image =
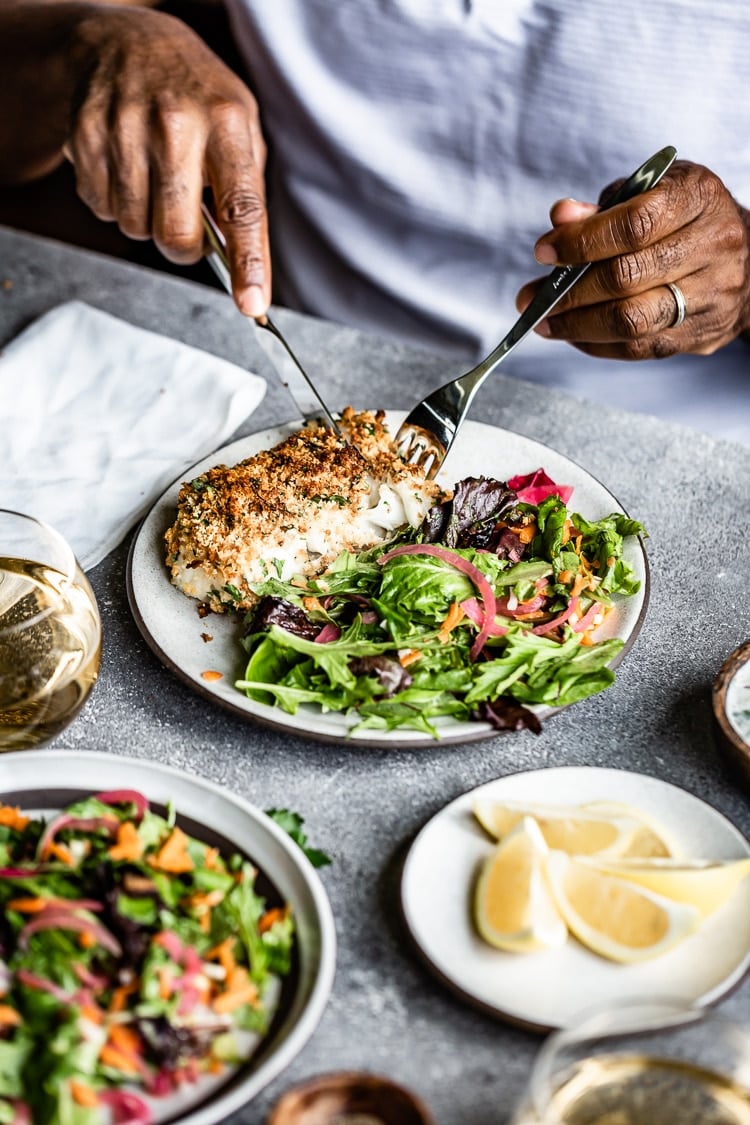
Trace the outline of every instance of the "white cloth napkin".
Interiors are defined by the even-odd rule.
[[[0,353],[0,506],[26,512],[51,523],[68,539],[84,569],[94,567],[125,535],[162,492],[182,472],[226,441],[260,402],[265,392],[265,380],[213,355],[134,326],[76,300],[57,307],[32,324]]]

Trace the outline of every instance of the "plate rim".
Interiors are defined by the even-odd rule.
[[[337,936],[334,915],[326,890],[316,870],[286,833],[253,802],[204,777],[161,762],[100,751],[42,748],[33,750],[8,752],[0,757],[0,801],[15,788],[43,793],[56,785],[87,789],[95,792],[103,787],[73,771],[62,777],[66,766],[104,765],[115,773],[121,767],[160,776],[165,783],[172,779],[201,791],[207,791],[233,806],[260,831],[266,833],[291,864],[301,881],[314,912],[312,918],[317,938],[312,950],[314,970],[308,994],[299,1018],[276,1049],[243,1077],[241,1067],[229,1078],[226,1086],[220,1087],[199,1104],[169,1119],[184,1125],[214,1125],[219,1110],[222,1119],[246,1106],[288,1067],[312,1037],[327,1007],[335,979],[337,955]],[[49,770],[39,770],[36,781],[18,782],[18,772],[33,771],[33,763],[48,764],[55,762],[59,767],[59,782],[51,782]],[[229,842],[244,850],[251,851],[224,832]],[[151,800],[146,784],[143,793]],[[216,827],[199,821],[204,828]],[[275,879],[269,875],[270,882],[275,885]]]
[[[158,661],[192,692],[244,722],[253,722],[284,735],[329,745],[334,744],[351,748],[399,750],[420,750],[475,743],[513,732],[495,730],[489,723],[481,722],[463,724],[473,730],[441,731],[439,740],[418,732],[386,732],[365,731],[359,734],[336,734],[321,730],[301,729],[275,717],[281,711],[273,706],[257,712],[218,694],[186,672],[162,647],[150,631],[139,605],[134,585],[134,564],[146,524],[173,488],[206,462],[223,463],[223,458],[230,450],[274,432],[293,432],[303,424],[299,419],[292,419],[250,433],[225,444],[187,468],[166,487],[151,505],[131,537],[126,560],[125,581],[128,605],[141,637]],[[642,629],[650,601],[651,585],[650,567],[643,536],[638,535],[637,541],[643,567],[640,608],[621,650],[608,665],[613,670],[617,669],[635,643]],[[612,491],[577,461],[547,444],[519,432],[470,418],[466,423],[489,429],[500,435],[506,434],[547,450],[571,464],[607,494],[621,513],[630,515]],[[561,708],[541,707],[536,712],[544,723],[573,704]],[[396,421],[405,415],[405,411],[387,409],[385,413]],[[399,736],[387,738],[388,733]]]
[[[554,772],[558,774],[586,771],[590,775],[626,775],[631,778],[644,780],[668,791],[675,791],[702,804],[723,821],[750,855],[750,840],[729,817],[709,802],[686,789],[652,774],[609,766],[583,766],[563,765],[520,770],[490,779],[462,792],[447,802],[425,821],[414,836],[403,860],[399,882],[398,903],[401,921],[411,946],[425,967],[456,998],[496,1020],[535,1034],[548,1034],[563,1028],[565,1024],[528,1019],[479,997],[450,976],[435,962],[419,940],[412,926],[406,891],[407,876],[417,848],[434,821],[446,814],[454,807],[480,791],[512,778],[527,777]],[[737,990],[750,973],[750,944],[744,957],[729,975],[726,986],[720,984],[694,1002],[712,1008]]]

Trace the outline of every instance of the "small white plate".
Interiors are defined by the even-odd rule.
[[[244,673],[246,659],[239,643],[237,622],[224,614],[199,618],[198,605],[170,583],[165,563],[164,533],[175,520],[178,494],[182,481],[191,479],[217,464],[233,465],[263,449],[271,448],[299,427],[295,423],[245,437],[198,463],[162,495],[142,524],[131,546],[127,575],[129,605],[141,633],[158,658],[195,691],[239,716],[310,738],[331,742],[388,747],[423,747],[435,745],[430,734],[402,729],[384,732],[366,730],[351,734],[354,721],[339,713],[324,714],[319,707],[303,704],[293,716],[273,706],[251,700],[233,686]],[[446,489],[467,476],[489,476],[502,480],[543,467],[556,483],[574,486],[570,507],[592,521],[624,509],[606,488],[577,464],[546,446],[517,434],[481,423],[465,422],[438,480]],[[597,634],[598,639],[620,636],[626,645],[611,666],[618,665],[640,630],[648,602],[649,575],[642,541],[628,540],[624,548],[624,557],[632,566],[641,584],[638,594],[620,599]],[[459,743],[495,737],[498,732],[487,722],[461,722],[445,717],[436,721],[442,743]],[[387,412],[386,419],[391,433],[396,433],[404,412]],[[543,719],[554,711],[550,707],[533,709]],[[205,672],[221,674],[206,680]]]
[[[623,965],[603,959],[570,938],[564,947],[526,954],[508,953],[492,948],[477,935],[472,919],[472,898],[477,869],[494,844],[471,813],[475,797],[560,804],[579,804],[602,800],[624,802],[656,818],[682,855],[718,859],[740,858],[750,854],[750,844],[723,815],[690,793],[652,777],[609,768],[565,767],[519,773],[492,781],[460,796],[432,818],[416,837],[404,866],[401,889],[403,915],[416,946],[436,975],[464,998],[492,1014],[537,1031],[560,1028],[587,1007],[636,996],[670,995],[706,1005],[714,1002],[735,986],[750,967],[750,878],[744,881],[730,900],[693,935],[667,954],[637,965]]]
[[[253,1056],[229,1076],[218,1079],[206,1077],[165,1098],[148,1099],[156,1122],[180,1121],[181,1125],[213,1125],[251,1100],[293,1060],[316,1029],[330,994],[335,970],[336,938],[333,917],[322,882],[300,848],[263,811],[212,783],[159,764],[102,753],[46,750],[4,754],[0,759],[0,802],[48,816],[87,794],[118,788],[131,788],[141,791],[154,806],[174,804],[180,825],[190,834],[218,845],[224,852],[240,852],[251,859],[282,901],[290,905],[296,924],[296,952],[292,975],[284,980],[278,1007],[269,1035],[261,1041]]]

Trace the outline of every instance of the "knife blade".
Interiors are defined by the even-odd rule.
[[[258,331],[258,342],[290,394],[305,421],[317,420],[341,437],[341,430],[331,412],[281,331],[267,314],[254,322],[257,329],[263,329],[282,346],[283,352],[262,333]],[[202,212],[205,232],[209,248],[205,256],[225,290],[232,296],[231,276],[226,255],[226,244],[224,236],[207,205],[203,201]]]

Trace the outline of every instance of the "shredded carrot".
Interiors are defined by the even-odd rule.
[[[126,1007],[128,997],[138,990],[138,984],[134,981],[131,983],[117,987],[113,992],[109,1007],[110,1014],[123,1011]]]
[[[136,1031],[124,1024],[113,1023],[109,1028],[109,1041],[117,1048],[126,1052],[135,1054],[141,1052],[141,1041]]]
[[[614,556],[609,556],[606,561],[608,567],[612,567],[614,564],[616,560]]]
[[[569,542],[571,537],[572,525],[570,520],[566,519],[563,527],[563,531],[561,540],[561,544],[565,545]]]
[[[559,571],[558,579],[560,583],[566,584],[570,583],[574,573],[566,569]]]
[[[207,1071],[209,1074],[218,1075],[223,1073],[224,1069],[224,1065],[221,1060],[212,1057],[207,1064]]]
[[[304,608],[309,612],[319,611],[324,612],[324,608],[317,596],[304,596],[302,600]]]
[[[64,844],[51,841],[45,850],[45,859],[50,855],[69,866],[75,866],[75,862],[69,849]]]
[[[210,908],[221,903],[225,896],[225,891],[217,888],[213,890],[205,892],[196,892],[182,900],[185,905],[200,908]]]
[[[580,640],[580,644],[583,646],[592,646],[595,642],[589,632],[588,630],[581,635]]]
[[[1,805],[0,808],[0,825],[14,829],[19,831],[23,831],[29,823],[30,818],[22,814],[19,807]]]
[[[520,542],[525,544],[531,542],[537,533],[537,526],[535,522],[525,525],[518,531],[518,535]]]
[[[138,830],[133,821],[125,820],[118,826],[116,843],[108,849],[108,855],[113,860],[138,860],[143,856],[144,845],[139,835]]]
[[[0,1025],[7,1026],[17,1026],[22,1022],[21,1017],[18,1011],[9,1005],[4,1004],[0,1004]]]
[[[179,828],[175,827],[168,838],[162,846],[156,856],[149,860],[151,865],[159,869],[175,874],[185,873],[194,869],[194,864],[187,851],[188,836]]]
[[[33,896],[14,899],[9,901],[6,908],[10,909],[23,913],[39,913],[46,909],[61,905],[65,907],[69,905],[70,900],[61,897],[49,896],[51,897]]]
[[[259,998],[257,987],[247,974],[247,970],[240,965],[235,965],[234,969],[227,974],[227,986],[224,992],[220,992],[214,1000],[213,1009],[223,1014],[241,1007],[246,1003],[255,1004]]]
[[[96,938],[90,933],[86,931],[82,931],[78,936],[78,943],[81,948],[86,949],[92,948],[96,943]]]
[[[205,680],[211,682],[217,681],[223,678],[223,673],[213,669],[207,669],[201,673],[201,677]]]
[[[458,602],[453,602],[450,607],[438,633],[438,639],[443,644],[448,643],[451,631],[458,626],[465,616],[465,612]]]
[[[79,1105],[92,1108],[99,1104],[99,1100],[96,1091],[83,1082],[74,1078],[69,1078],[69,1088],[74,1102]]]
[[[204,954],[204,959],[208,961],[218,960],[220,964],[225,970],[228,976],[234,968],[236,963],[233,951],[236,940],[234,936],[230,936]]]
[[[159,984],[159,995],[162,1000],[167,1000],[171,997],[173,990],[173,978],[167,967],[161,967],[158,974]]]
[[[205,850],[203,863],[204,862],[205,869],[214,870],[220,866],[219,862],[220,853],[218,848],[208,846]]]
[[[575,577],[570,593],[572,597],[577,596],[581,593],[583,589],[588,587],[590,582],[590,576],[583,570],[579,570]]]
[[[90,1004],[85,1004],[80,1007],[80,1014],[91,1022],[97,1024],[101,1024],[103,1021],[103,1014],[101,1009],[94,1003],[88,1003]]]
[[[270,929],[277,921],[284,921],[288,912],[286,908],[280,908],[272,908],[266,911],[259,920],[258,927],[259,932],[263,933]]]
[[[23,913],[37,913],[55,904],[56,900],[52,898],[36,897],[22,897],[17,899],[13,899],[8,902],[6,909],[12,910]]]
[[[258,990],[254,983],[250,982],[243,987],[231,988],[219,994],[213,1001],[213,1008],[217,1013],[224,1014],[231,1012],[246,1004],[253,1005],[257,1003],[258,997]]]
[[[211,914],[210,910],[206,910],[198,916],[198,923],[202,932],[208,934],[211,930]]]
[[[402,667],[408,667],[408,666],[421,658],[421,652],[417,649],[411,649],[398,658]]]
[[[126,1053],[107,1042],[102,1048],[99,1056],[100,1060],[103,1064],[126,1073],[134,1074],[138,1074],[138,1068],[134,1060]]]
[[[228,975],[227,986],[229,991],[243,990],[250,985],[250,981],[248,971],[244,966],[236,965]]]

